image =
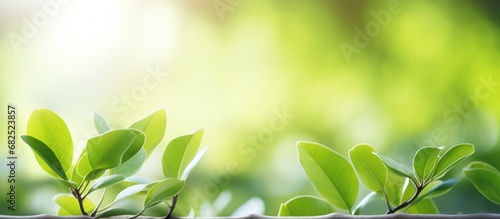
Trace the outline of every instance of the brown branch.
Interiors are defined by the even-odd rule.
[[[172,205],[170,206],[169,211],[166,217],[165,218],[165,219],[169,219],[171,216],[173,212],[177,202],[178,198],[178,194],[176,194],[175,196],[174,194],[172,201]]]

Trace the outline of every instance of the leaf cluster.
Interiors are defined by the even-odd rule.
[[[165,134],[166,126],[166,114],[164,110],[158,110],[125,128],[112,128],[106,120],[98,113],[94,113],[94,124],[98,135],[87,140],[86,146],[80,153],[78,158],[73,162],[74,148],[71,135],[67,126],[63,119],[49,109],[39,109],[32,112],[28,122],[26,134],[21,137],[33,151],[36,159],[41,168],[54,178],[62,182],[68,189],[70,193],[59,194],[54,197],[54,201],[60,206],[58,215],[85,215],[101,217],[107,217],[126,214],[140,216],[145,210],[165,201],[169,206],[167,218],[171,215],[176,204],[179,192],[183,189],[185,181],[190,172],[205,153],[207,148],[199,150],[203,134],[202,130],[172,139],[164,151],[162,158],[162,167],[164,179],[155,181],[142,177],[135,176],[152,153],[155,148],[160,144]],[[121,207],[113,207],[117,203],[133,196],[143,196],[142,210],[138,211]],[[107,203],[106,207],[101,207],[106,194],[107,189],[118,184],[127,185],[114,199],[111,203]],[[99,202],[94,202],[87,197],[92,193],[104,189]]]
[[[441,180],[449,170],[462,160],[474,153],[474,146],[470,144],[458,144],[444,151],[442,147],[422,147],[414,155],[411,168],[376,152],[372,146],[365,144],[356,145],[349,152],[348,159],[338,153],[323,145],[311,142],[298,142],[299,161],[308,179],[321,196],[298,196],[282,204],[279,211],[279,216],[310,216],[327,214],[337,211],[359,215],[368,202],[375,199],[383,199],[387,206],[387,214],[402,212],[426,214],[437,214],[438,210],[432,199],[449,191],[461,178],[456,178]],[[359,181],[371,192],[358,202]]]

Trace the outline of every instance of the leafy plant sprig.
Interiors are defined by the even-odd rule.
[[[192,134],[181,136],[174,139],[169,143],[163,154],[162,161],[162,167],[165,179],[154,182],[148,178],[134,176],[140,169],[152,152],[161,142],[165,133],[166,123],[166,115],[164,110],[159,110],[125,128],[112,129],[107,121],[98,113],[94,113],[94,124],[99,135],[88,140],[85,148],[81,151],[76,163],[73,163],[73,141],[65,121],[55,113],[47,109],[34,110],[29,119],[26,134],[21,136],[34,152],[35,157],[41,168],[54,178],[63,183],[69,190],[71,194],[59,194],[54,197],[54,201],[60,206],[58,215],[84,215],[102,217],[108,217],[116,215],[132,214],[136,217],[142,214],[145,210],[163,202],[170,202],[166,218],[170,217],[176,205],[179,193],[184,188],[184,182],[192,169],[206,152],[207,147],[198,152],[203,134],[202,130],[197,131]],[[113,207],[114,204],[135,195],[144,195],[143,209],[138,212],[125,208]],[[125,182],[132,183],[117,195],[113,201],[103,208],[101,206],[108,188]],[[95,204],[87,197],[92,193],[104,189],[101,199]]]
[[[298,148],[299,160],[309,180],[322,197],[306,196],[298,196],[282,204],[279,211],[279,216],[309,216],[329,214],[338,209],[346,211],[351,214],[360,214],[364,206],[373,199],[378,198],[385,200],[388,209],[387,214],[403,211],[411,213],[438,213],[437,208],[431,198],[447,193],[461,178],[454,178],[441,181],[447,172],[459,162],[474,153],[474,146],[470,144],[458,144],[443,152],[443,147],[421,147],[414,156],[411,169],[408,167],[385,156],[378,154],[372,146],[365,144],[356,145],[349,152],[349,160],[338,153],[321,144],[310,142],[298,142]],[[359,190],[359,180],[371,192],[356,205],[356,200]]]
[[[486,198],[495,204],[500,205],[500,171],[494,167],[486,163],[478,161],[475,161],[470,163],[467,167],[464,168],[464,174],[473,184],[478,191]]]

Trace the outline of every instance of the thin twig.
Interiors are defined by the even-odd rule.
[[[176,194],[175,196],[174,194],[172,201],[172,205],[170,206],[169,211],[165,218],[165,219],[169,219],[171,216],[173,212],[177,202],[178,196],[178,194]]]

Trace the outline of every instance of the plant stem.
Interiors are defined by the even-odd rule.
[[[410,204],[417,199],[418,196],[422,191],[425,186],[417,186],[415,194],[408,200],[405,202],[401,204],[393,209],[389,209],[389,211],[385,214],[392,214],[406,207]]]
[[[178,196],[178,194],[176,194],[175,196],[174,194],[172,201],[172,205],[170,206],[169,211],[165,218],[165,219],[169,219],[171,216],[173,212],[177,202]]]
[[[79,189],[71,189],[71,191],[73,195],[77,200],[79,204],[80,212],[81,210],[82,215],[88,216],[88,215],[85,210],[83,204],[84,197],[83,199],[80,193]]]

